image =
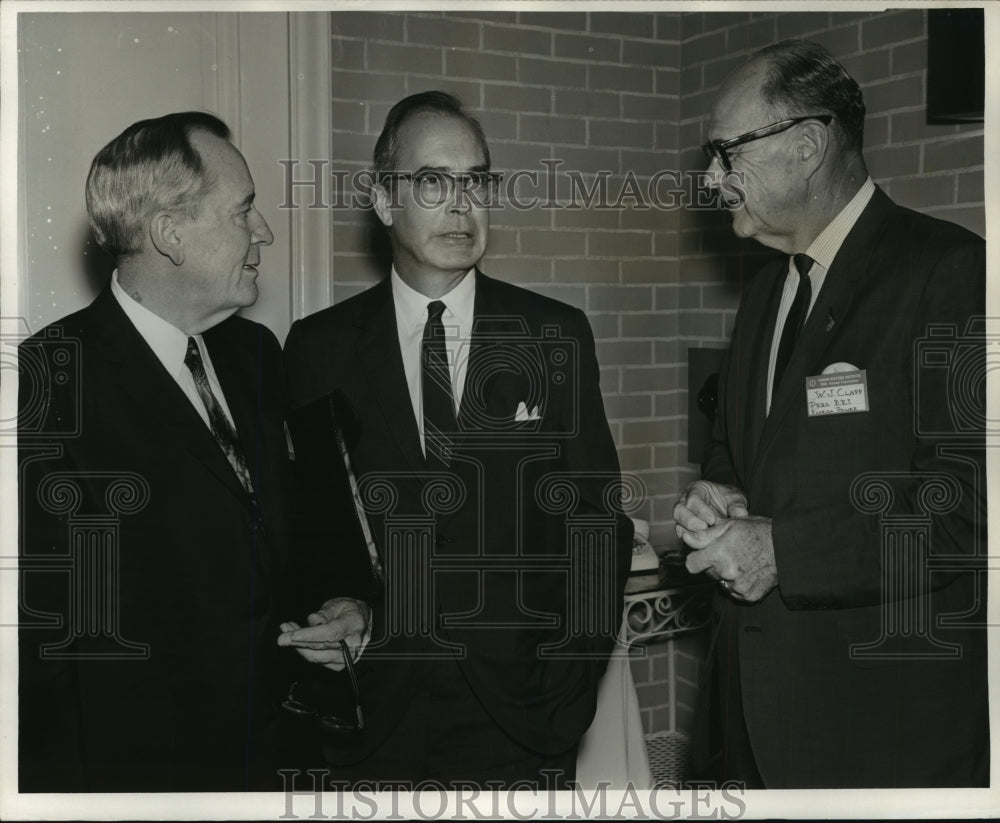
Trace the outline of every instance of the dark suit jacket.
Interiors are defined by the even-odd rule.
[[[982,325],[970,335],[969,320],[985,313],[985,245],[981,239],[958,227],[894,205],[879,189],[836,255],[765,419],[767,363],[786,260],[767,265],[746,287],[720,381],[719,417],[703,470],[708,479],[737,485],[747,491],[750,513],[772,518],[778,587],[757,604],[743,606],[719,596],[717,618],[722,620],[717,665],[737,652],[746,723],[757,764],[766,787],[983,785],[988,778],[988,734],[985,630],[970,627],[984,619],[984,576],[969,572],[985,554],[985,473],[982,408],[985,374]],[[870,412],[808,417],[805,381],[836,362],[866,369]],[[919,569],[930,568],[919,553],[927,548],[934,570],[923,580]]]
[[[273,334],[258,324],[234,316],[203,335],[239,433],[261,509],[257,513],[206,425],[107,289],[89,306],[40,332],[20,346],[20,503],[22,560],[29,570],[23,573],[20,690],[20,785],[22,791],[121,791],[238,790],[270,785],[279,689],[287,685],[277,668],[275,592],[284,557],[282,538],[288,464],[283,422],[281,352]],[[36,628],[44,613],[57,615],[61,625]],[[77,574],[68,573],[69,556]]]
[[[624,582],[630,559],[632,528],[614,499],[620,478],[617,454],[604,413],[592,333],[582,311],[477,273],[474,333],[450,471],[434,474],[425,463],[403,369],[389,279],[355,297],[294,323],[285,345],[285,363],[292,411],[336,391],[353,462],[386,567],[385,591],[373,592],[364,565],[331,530],[353,515],[338,512],[326,498],[319,518],[300,513],[299,524],[315,523],[310,559],[302,576],[303,612],[334,594],[362,596],[375,602],[374,639],[357,666],[370,726],[363,747],[344,757],[359,760],[376,748],[406,710],[415,685],[433,663],[428,654],[455,654],[469,683],[495,721],[522,745],[538,753],[562,753],[576,744],[593,717],[597,687],[620,620]],[[297,465],[309,461],[311,438],[292,427]],[[539,420],[515,421],[520,401],[530,411],[538,407]]]

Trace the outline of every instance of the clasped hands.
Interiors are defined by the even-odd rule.
[[[705,572],[720,583],[734,599],[745,602],[757,602],[778,584],[774,555],[771,518],[750,516],[745,494],[736,487],[700,480],[691,484],[678,500],[673,511],[678,538],[692,549],[686,560],[686,568],[692,573]]]
[[[350,598],[342,597],[326,601],[321,608],[307,617],[308,626],[304,628],[292,620],[281,624],[282,633],[277,640],[279,646],[293,646],[304,659],[337,671],[343,670],[345,664],[340,644],[340,640],[345,640],[352,656],[352,661],[358,658],[370,636],[370,609],[364,602]]]

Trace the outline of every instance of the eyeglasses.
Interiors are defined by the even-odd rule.
[[[454,198],[458,190],[473,200],[475,205],[491,205],[503,176],[503,172],[485,171],[457,172],[453,173],[440,170],[424,170],[416,172],[383,172],[379,174],[379,182],[389,179],[410,181],[413,185],[414,196],[420,206],[436,207]]]
[[[281,705],[283,710],[301,718],[309,719],[314,718],[321,729],[334,735],[349,737],[356,735],[364,729],[365,722],[360,700],[359,689],[350,652],[345,640],[340,640],[340,646],[351,685],[356,717],[346,717],[330,709],[316,682],[306,683],[293,682],[286,698]]]
[[[802,122],[813,119],[818,120],[828,126],[833,119],[833,115],[823,114],[798,117],[780,121],[726,140],[718,140],[706,142],[702,147],[709,165],[714,161],[718,161],[725,171],[732,171],[731,159],[727,151],[732,148],[776,134],[783,132]]]

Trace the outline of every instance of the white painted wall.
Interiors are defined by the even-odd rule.
[[[104,283],[88,272],[100,256],[85,247],[88,226],[83,188],[92,157],[104,144],[136,120],[181,110],[202,109],[218,113],[231,127],[236,145],[244,152],[257,187],[257,203],[276,236],[272,246],[262,250],[260,300],[244,314],[269,325],[282,340],[292,319],[292,252],[290,239],[297,215],[277,209],[282,197],[282,169],[277,160],[291,156],[289,25],[293,16],[299,29],[310,24],[301,14],[164,12],[88,13],[24,13],[19,16],[20,75],[19,184],[19,310],[31,332],[89,303]],[[329,133],[329,121],[294,126]],[[311,265],[311,275],[327,280],[327,273]],[[305,15],[323,21],[326,15]]]

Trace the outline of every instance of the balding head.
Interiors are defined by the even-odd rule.
[[[865,104],[860,86],[833,57],[826,49],[814,42],[798,40],[785,40],[754,53],[746,67],[763,76],[759,92],[764,103],[783,116],[790,117],[805,114],[830,113],[833,117],[832,128],[844,152],[860,153],[863,147]]]

